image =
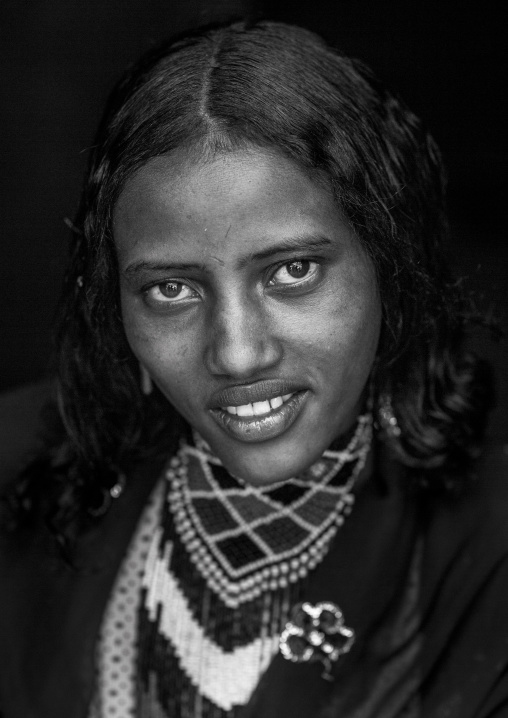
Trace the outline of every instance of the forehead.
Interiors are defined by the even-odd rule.
[[[209,158],[200,156],[195,152],[180,150],[150,160],[136,172],[127,182],[116,205],[114,215],[116,220],[119,213],[131,210],[139,211],[142,204],[157,207],[171,199],[177,207],[190,201],[197,212],[202,203],[219,200],[223,205],[225,201],[233,208],[237,204],[245,204],[251,201],[266,199],[277,189],[277,199],[296,200],[301,203],[308,199],[314,203],[319,195],[330,195],[325,179],[317,175],[312,177],[295,163],[282,155],[254,149],[223,153],[218,153]]]
[[[331,239],[338,234],[352,236],[323,178],[313,177],[289,159],[280,155],[257,150],[244,150],[217,155],[207,160],[179,151],[150,160],[128,180],[114,210],[114,233],[120,259],[126,256],[167,251],[189,252],[195,250],[207,253],[232,253],[259,247],[264,243],[302,235],[329,235]]]

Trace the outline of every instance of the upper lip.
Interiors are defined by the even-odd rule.
[[[208,409],[216,409],[221,407],[246,405],[250,403],[264,401],[277,397],[303,390],[305,388],[293,381],[279,379],[261,380],[260,381],[250,384],[232,386],[215,393],[208,405]]]

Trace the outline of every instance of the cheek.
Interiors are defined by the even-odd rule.
[[[348,364],[349,370],[353,376],[365,377],[369,374],[376,355],[379,341],[381,322],[381,308],[377,291],[373,291],[369,296],[362,295],[362,300],[351,317],[348,329],[348,337],[347,352],[350,360]]]
[[[319,363],[334,375],[348,376],[363,375],[369,371],[376,354],[380,331],[381,319],[381,308],[376,286],[368,273],[365,277],[361,275],[354,282],[352,277],[333,286],[299,327],[295,344],[311,360]]]
[[[342,326],[329,336],[329,341],[318,347],[317,358],[321,360],[321,364],[330,388],[334,387],[342,393],[353,394],[361,392],[369,376],[376,354],[379,332],[377,320],[370,319],[366,324],[362,323],[346,326]]]
[[[345,334],[347,338],[347,345],[350,352],[354,353],[359,364],[370,364],[373,360],[376,352],[379,339],[381,322],[381,305],[375,272],[369,259],[362,253],[356,262],[356,271],[351,273],[350,282],[348,287],[345,320]]]
[[[152,378],[167,398],[178,407],[181,403],[180,399],[186,392],[190,386],[197,388],[199,382],[198,371],[197,352],[193,350],[193,343],[192,338],[182,332],[170,331],[163,321],[147,321],[147,317],[127,300],[122,300],[122,311],[125,333],[132,352],[147,370]],[[188,403],[188,396],[184,399]]]
[[[355,311],[350,313],[340,327],[336,327],[323,360],[323,373],[328,390],[325,401],[331,416],[341,416],[341,422],[338,421],[338,432],[344,430],[360,409],[376,355],[380,332],[381,314],[379,303],[374,296],[375,301],[367,301],[363,306],[359,305]],[[342,418],[346,414],[346,421]]]
[[[168,336],[156,325],[147,321],[142,312],[140,312],[135,303],[131,302],[127,299],[122,299],[122,314],[125,333],[131,349],[138,360],[155,376],[166,362],[173,366],[177,347],[174,342],[168,341]]]
[[[135,302],[132,301],[121,292],[121,307],[123,326],[128,343],[132,351],[138,360],[148,366],[147,360],[153,351],[154,336],[147,330],[147,326],[141,321],[140,314]]]

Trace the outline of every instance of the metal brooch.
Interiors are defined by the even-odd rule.
[[[322,677],[328,680],[333,680],[332,668],[340,656],[350,651],[355,639],[355,632],[344,625],[344,619],[342,611],[333,602],[321,602],[313,605],[305,601],[294,606],[291,614],[291,618],[287,623],[280,637],[280,651],[283,657],[291,661],[299,663],[322,661],[324,668]]]

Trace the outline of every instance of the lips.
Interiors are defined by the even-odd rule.
[[[210,414],[217,424],[231,436],[245,442],[258,442],[274,438],[287,430],[299,416],[309,392],[289,381],[271,380],[249,385],[230,387],[217,394],[213,400],[213,405],[209,407]]]
[[[284,380],[265,380],[247,385],[235,386],[229,387],[214,394],[207,408],[212,409],[217,409],[229,406],[240,406],[252,403],[265,401],[304,390],[303,386],[292,381]]]
[[[244,405],[223,407],[222,408],[230,414],[243,417],[262,416],[267,414],[281,406],[291,398],[293,394],[286,394],[286,395],[273,398],[268,400],[255,402]]]

